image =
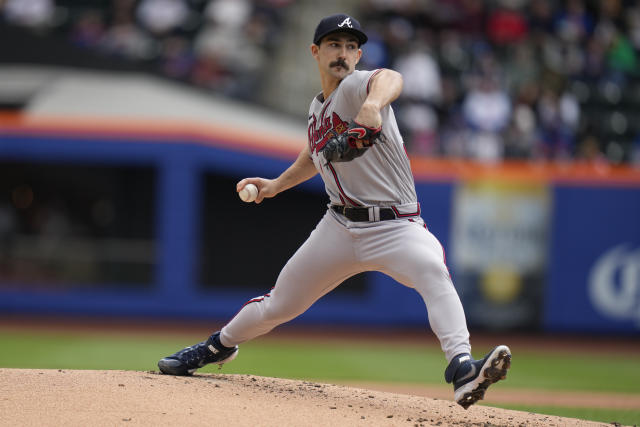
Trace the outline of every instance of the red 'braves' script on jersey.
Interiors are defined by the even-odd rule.
[[[324,116],[330,103],[322,110],[320,119],[318,120],[314,114],[311,119],[308,129],[308,138],[311,151],[316,153],[324,147],[328,139],[334,136],[334,134],[342,134],[348,129],[348,123],[340,118],[340,116],[334,111],[329,118]]]

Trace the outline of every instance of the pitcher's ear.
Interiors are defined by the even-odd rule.
[[[312,56],[317,57],[319,49],[319,46],[314,43],[310,45],[310,51],[312,55]]]

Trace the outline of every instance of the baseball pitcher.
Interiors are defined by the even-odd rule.
[[[438,338],[448,363],[444,373],[446,382],[453,383],[455,401],[466,409],[483,397],[488,386],[506,377],[511,359],[510,349],[504,345],[497,346],[482,359],[473,360],[464,311],[448,271],[442,246],[423,221],[408,157],[390,103],[398,97],[402,88],[402,75],[392,70],[355,71],[362,54],[361,46],[368,40],[357,19],[344,14],[335,14],[322,19],[316,29],[309,51],[317,63],[322,90],[311,102],[308,117],[308,143],[291,166],[275,179],[245,178],[236,185],[238,193],[248,184],[254,184],[259,191],[254,203],[259,203],[320,174],[324,182],[329,201],[327,212],[306,241],[287,262],[270,292],[247,302],[231,321],[206,340],[160,360],[158,366],[164,374],[189,375],[206,364],[215,363],[221,365],[234,359],[238,353],[238,345],[270,331],[275,327],[305,312],[313,303],[352,276],[364,271],[379,271],[416,290],[424,300],[431,328]]]

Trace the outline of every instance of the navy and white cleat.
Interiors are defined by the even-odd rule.
[[[505,379],[511,363],[511,353],[509,347],[501,345],[496,347],[481,360],[474,360],[470,354],[460,354],[454,357],[445,371],[445,380],[449,383],[453,382],[454,388],[454,400],[465,409],[480,400],[484,398],[485,392],[490,385],[500,380]]]
[[[163,358],[158,362],[158,366],[161,372],[165,374],[182,376],[191,375],[198,369],[208,364],[214,363],[220,365],[232,361],[237,355],[239,350],[237,346],[230,348],[223,347],[218,340],[219,332],[216,332],[205,341],[183,349],[170,356]]]

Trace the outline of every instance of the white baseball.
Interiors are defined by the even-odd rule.
[[[251,183],[245,185],[241,191],[239,192],[239,196],[242,201],[247,202],[252,202],[256,199],[258,195],[258,191],[257,187],[253,184],[249,184]]]

